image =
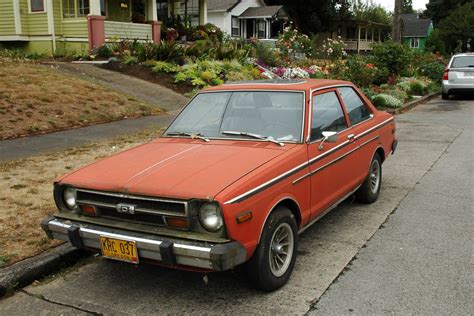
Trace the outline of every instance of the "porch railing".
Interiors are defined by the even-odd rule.
[[[105,35],[106,39],[114,38],[123,39],[152,40],[152,26],[148,24],[131,23],[123,22],[109,21],[105,21]]]
[[[372,44],[377,43],[377,41],[367,40],[364,39],[364,40],[361,39],[359,43],[359,50],[364,50],[369,51],[367,50],[372,50]],[[357,40],[345,40],[346,48],[344,49],[349,50],[356,50],[358,49],[358,45]]]

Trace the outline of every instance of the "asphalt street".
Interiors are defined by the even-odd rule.
[[[0,301],[0,315],[67,314],[112,314],[116,315],[177,313],[214,314],[406,314],[470,314],[474,309],[471,300],[473,289],[472,215],[473,207],[473,99],[444,101],[435,99],[405,114],[397,116],[399,146],[396,153],[384,163],[383,186],[379,200],[371,205],[362,205],[348,200],[302,234],[297,262],[290,282],[279,291],[267,294],[253,290],[239,271],[203,275],[145,265],[137,267],[96,257],[85,260],[74,267],[30,286]]]

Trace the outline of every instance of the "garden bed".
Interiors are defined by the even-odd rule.
[[[117,61],[112,61],[107,63],[100,66],[105,69],[115,71],[131,76],[150,82],[161,85],[183,95],[185,95],[192,92],[194,88],[191,84],[187,83],[181,83],[179,84],[175,83],[174,78],[171,74],[163,73],[159,73],[153,72],[151,68],[141,64],[127,65]]]

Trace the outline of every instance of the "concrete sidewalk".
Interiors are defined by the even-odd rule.
[[[134,119],[130,119],[95,125],[62,131],[49,134],[0,141],[0,161],[20,159],[45,153],[83,145],[93,142],[128,134],[136,133],[146,129],[154,128],[159,129],[165,127],[171,122],[176,113],[168,113],[157,116],[151,116]]]

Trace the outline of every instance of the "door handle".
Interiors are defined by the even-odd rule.
[[[354,134],[350,134],[346,137],[350,140],[354,140],[355,136]]]

